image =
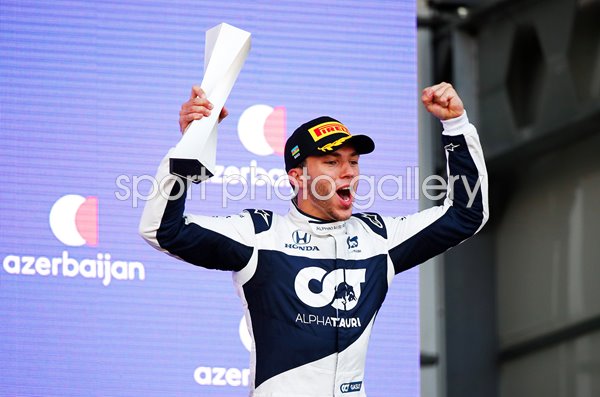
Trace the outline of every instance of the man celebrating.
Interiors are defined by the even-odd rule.
[[[251,352],[250,396],[259,397],[295,397],[366,396],[363,380],[368,340],[375,318],[395,274],[407,270],[460,243],[480,230],[488,219],[487,177],[483,155],[476,130],[469,122],[461,100],[450,84],[442,83],[422,90],[422,102],[428,111],[441,120],[448,165],[450,184],[444,204],[406,217],[386,217],[373,213],[351,213],[359,172],[359,156],[374,151],[374,142],[366,135],[352,135],[346,126],[331,117],[319,117],[298,127],[285,144],[285,167],[296,194],[286,215],[281,216],[264,209],[251,209],[233,217],[215,217],[184,214],[186,183],[173,177],[164,186],[166,194],[158,194],[146,204],[139,232],[153,247],[201,267],[233,271],[233,279],[245,309],[246,322],[253,340]],[[191,121],[210,115],[212,106],[199,87],[193,87],[190,100],[183,104],[180,114],[180,126],[183,132]],[[157,181],[169,176],[168,153],[158,169]],[[220,120],[228,114],[223,109]]]

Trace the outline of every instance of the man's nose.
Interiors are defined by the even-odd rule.
[[[343,162],[340,177],[345,178],[352,178],[356,176],[358,171],[357,172],[357,167],[352,164],[351,162],[347,161]]]

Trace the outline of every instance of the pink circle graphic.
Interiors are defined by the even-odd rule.
[[[284,106],[273,107],[262,104],[258,104],[248,107],[242,114],[238,122],[238,135],[240,140],[247,150],[254,154],[262,156],[267,156],[275,154],[279,155],[283,155],[286,137],[286,110]]]
[[[67,246],[80,246],[84,245],[93,246],[97,246],[98,242],[98,198],[91,196],[87,198],[79,195],[65,195],[57,200],[52,207],[49,216],[49,221],[51,229],[57,239]]]

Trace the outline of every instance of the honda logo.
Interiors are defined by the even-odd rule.
[[[299,230],[297,230],[292,234],[292,238],[294,242],[294,244],[303,245],[309,244],[311,240],[311,236],[308,232],[304,232]]]

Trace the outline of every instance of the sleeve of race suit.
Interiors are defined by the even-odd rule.
[[[188,181],[174,176],[169,173],[169,154],[162,160],[156,175],[154,189],[145,205],[139,228],[140,235],[152,246],[157,249],[177,258],[202,267],[213,269],[239,271],[246,265],[252,255],[255,235],[252,219],[247,212],[225,217],[207,216],[184,214],[184,209],[187,192]]]
[[[477,233],[489,219],[488,196],[488,178],[482,149],[476,129],[468,120],[466,111],[461,116],[442,122],[444,127],[442,138],[447,160],[448,187],[443,205],[430,208],[406,217],[385,217],[384,221],[388,232],[389,254],[393,262],[396,274],[411,268],[457,245]]]

